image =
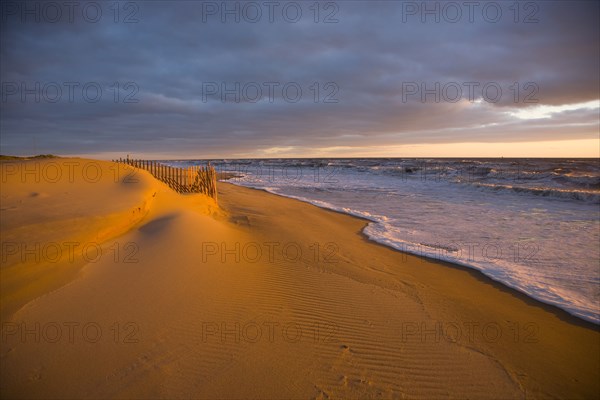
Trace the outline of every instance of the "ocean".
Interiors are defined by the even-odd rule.
[[[600,324],[600,159],[464,159],[338,158],[332,159],[278,159],[210,160],[219,172],[230,172],[236,175],[228,181],[243,186],[262,189],[280,195],[302,200],[318,206],[362,217],[370,221],[364,232],[369,239],[398,250],[454,263],[476,269],[493,279],[543,302],[557,306],[582,319]],[[205,160],[175,161],[167,163],[176,166],[203,164]]]

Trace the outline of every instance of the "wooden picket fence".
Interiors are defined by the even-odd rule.
[[[128,158],[124,159],[120,158],[112,161],[124,164],[150,172],[156,178],[165,183],[171,188],[179,193],[203,193],[217,200],[217,186],[216,188],[217,177],[215,169],[209,163],[205,166],[192,166],[184,168],[172,167],[156,161],[133,159]]]

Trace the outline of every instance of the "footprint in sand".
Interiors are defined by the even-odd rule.
[[[47,193],[43,192],[30,192],[28,196],[30,198],[46,198],[50,196]]]
[[[322,389],[316,386],[315,385],[315,389],[316,389],[318,393],[317,394],[314,398],[316,400],[323,400],[330,399],[330,398],[329,394]]]
[[[31,381],[37,381],[42,379],[42,375],[43,367],[39,367],[31,371],[28,377],[28,380]]]
[[[240,215],[242,216],[231,216],[230,218],[230,222],[234,223],[239,225],[250,226],[250,222],[248,217],[244,215]]]

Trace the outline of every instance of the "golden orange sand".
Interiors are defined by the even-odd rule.
[[[115,163],[62,158],[35,163],[66,162],[99,163],[103,178],[92,184],[76,174],[73,182],[36,182],[13,177],[2,181],[1,226],[3,251],[11,249],[1,264],[2,344],[0,356],[2,398],[362,398],[594,398],[600,394],[600,334],[597,327],[578,320],[557,309],[532,300],[467,269],[398,252],[369,241],[361,234],[365,221],[286,198],[225,183],[219,184],[219,207],[205,195],[178,195],[143,171],[136,174],[137,181],[131,183],[126,170],[113,175]],[[46,244],[69,241],[99,245],[103,255],[91,262],[80,252],[53,263],[26,258],[23,263],[11,243]],[[0,163],[4,178],[7,163]]]

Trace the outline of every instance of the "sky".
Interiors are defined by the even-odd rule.
[[[600,157],[600,86],[599,1],[490,1],[458,2],[364,1],[273,1],[240,2],[162,1],[56,1],[0,2],[0,81],[0,153],[18,155],[40,154],[75,155],[108,159],[126,156],[159,159],[210,158],[357,157]]]

